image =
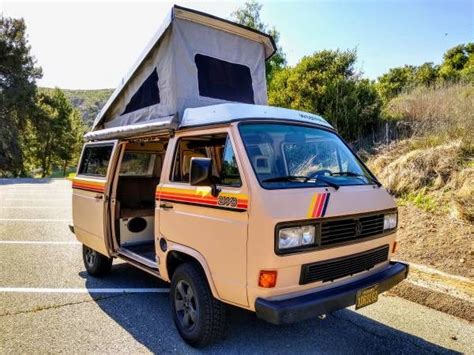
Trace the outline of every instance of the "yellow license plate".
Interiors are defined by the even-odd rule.
[[[358,309],[374,303],[377,302],[379,293],[378,290],[378,285],[375,285],[364,289],[358,290],[356,296],[356,304],[355,309],[357,310]]]

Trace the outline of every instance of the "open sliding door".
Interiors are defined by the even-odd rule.
[[[81,156],[79,167],[75,178],[72,185],[73,191],[72,205],[73,213],[73,220],[76,237],[80,242],[102,254],[109,256],[109,222],[108,224],[109,214],[110,187],[112,184],[111,177],[113,176],[118,148],[117,140],[95,142],[85,144]]]

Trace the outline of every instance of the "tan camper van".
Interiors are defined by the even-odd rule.
[[[275,324],[289,323],[319,316],[353,305],[359,308],[377,301],[378,296],[407,277],[408,265],[390,261],[396,248],[397,210],[394,201],[364,164],[330,125],[321,117],[308,113],[267,106],[265,62],[275,51],[273,40],[267,35],[205,14],[175,6],[167,20],[132,70],[101,111],[86,139],[73,187],[73,231],[82,244],[85,268],[92,276],[103,276],[110,272],[114,257],[171,283],[169,300],[176,328],[186,342],[194,346],[204,346],[220,337],[225,327],[227,304],[253,311],[260,318]]]

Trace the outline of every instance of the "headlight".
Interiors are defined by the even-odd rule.
[[[384,216],[384,230],[388,230],[393,229],[397,227],[397,214],[395,213],[391,214],[388,214]]]
[[[283,228],[279,230],[278,243],[279,250],[284,249],[295,248],[314,244],[315,236],[315,225],[306,225],[308,226],[303,226]]]

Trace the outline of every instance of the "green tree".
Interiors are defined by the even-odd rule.
[[[380,103],[378,95],[372,82],[360,79],[360,74],[356,71],[354,66],[357,59],[356,51],[339,51],[325,50],[303,57],[299,63],[294,67],[284,69],[277,72],[269,87],[269,101],[271,105],[286,107],[315,113],[324,116],[346,139],[355,140],[372,130],[377,123],[380,111]]]
[[[408,88],[414,86],[414,79],[417,68],[411,65],[406,65],[402,67],[391,68],[388,73],[384,74],[378,78],[377,89],[381,97],[383,102],[386,103],[391,99],[398,95]]]
[[[440,67],[440,75],[442,79],[451,81],[456,80],[462,79],[469,75],[473,71],[474,59],[474,43],[469,43],[465,44],[461,44],[450,49],[445,53],[443,58],[443,62]]]
[[[84,130],[84,125],[82,122],[80,112],[74,108],[64,94],[60,89],[55,89],[51,94],[41,93],[37,94],[37,109],[35,113],[34,119],[29,127],[28,136],[28,150],[31,155],[31,166],[39,166],[43,177],[47,176],[51,173],[53,166],[61,166],[64,176],[68,167],[78,156]]]
[[[30,48],[26,35],[26,26],[23,19],[14,19],[0,15],[0,134],[0,176],[5,175],[19,176],[26,173],[24,165],[24,156],[22,148],[22,134],[29,121],[31,114],[35,107],[34,99],[36,90],[36,79],[41,78],[41,68],[37,67],[35,60],[30,53]]]
[[[279,44],[280,34],[275,27],[269,29],[267,25],[263,23],[260,17],[260,13],[263,5],[253,0],[247,2],[237,10],[231,14],[233,20],[240,24],[268,34],[272,36],[275,42],[277,49],[275,53],[266,63],[266,75],[267,83],[270,83],[275,73],[286,66],[286,56]]]

